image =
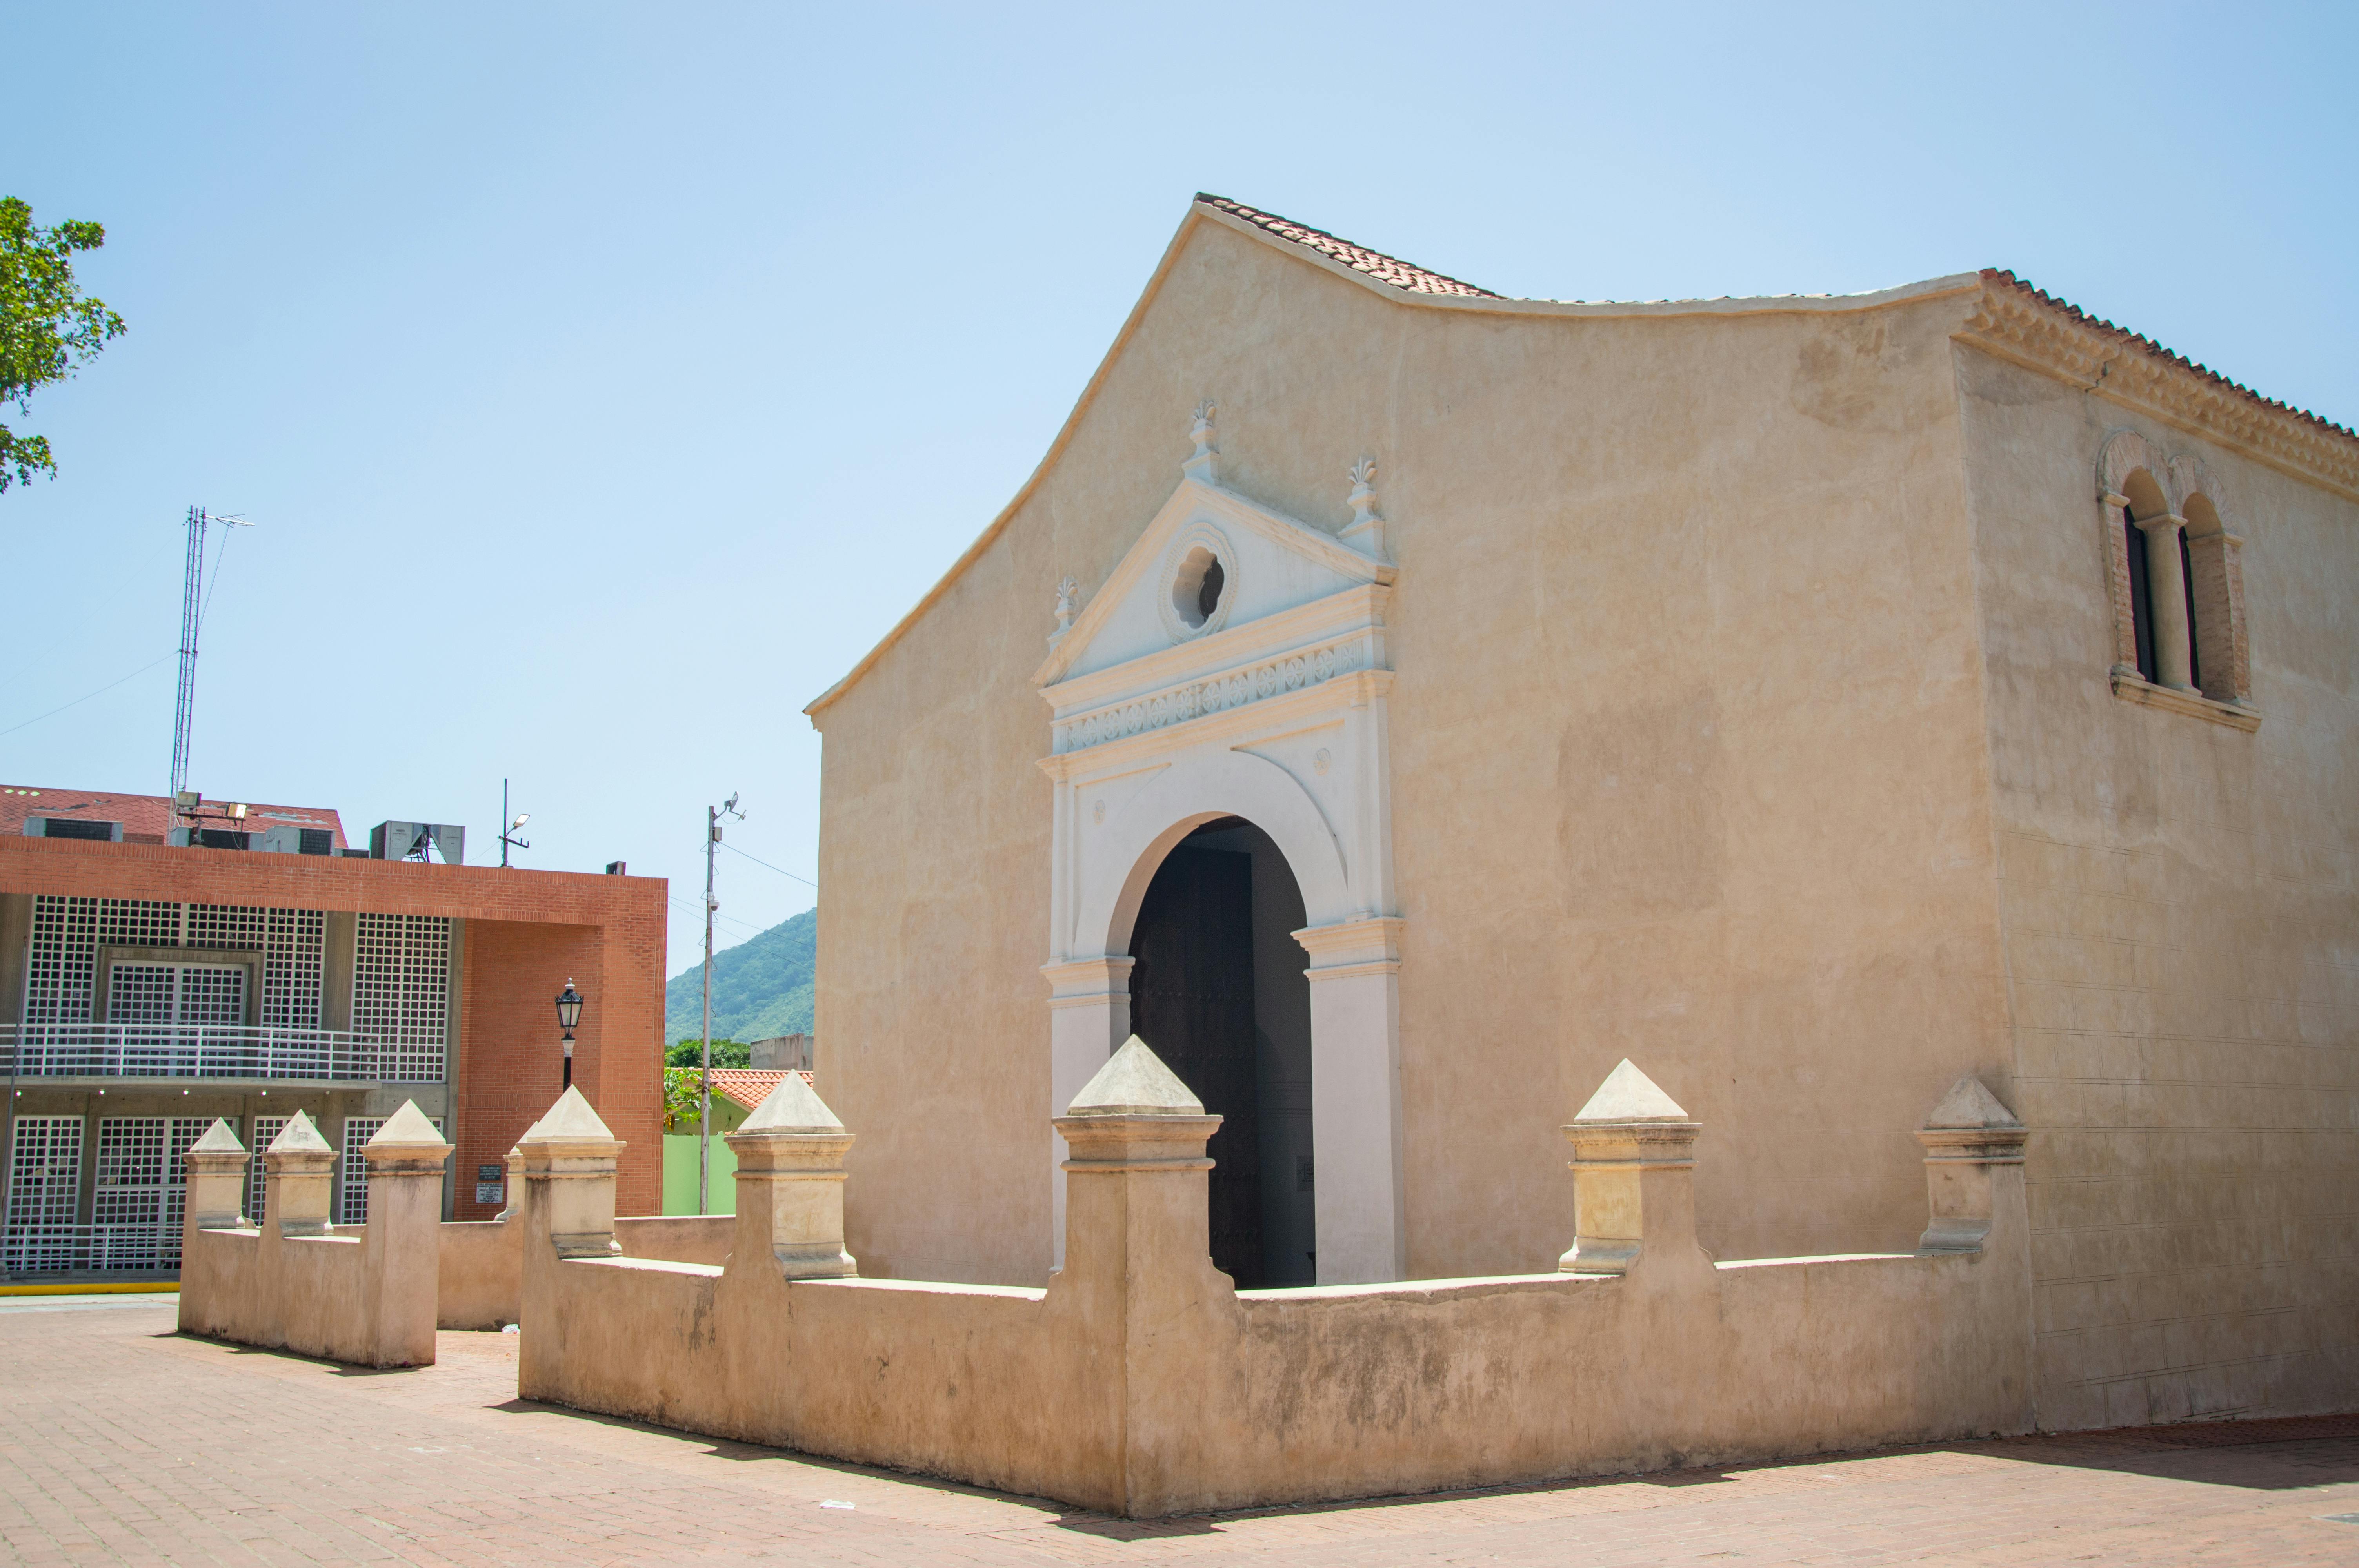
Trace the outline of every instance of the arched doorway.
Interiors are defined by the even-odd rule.
[[[1244,1290],[1316,1281],[1310,992],[1301,948],[1292,934],[1306,924],[1302,894],[1282,852],[1267,834],[1244,818],[1230,816],[1205,823],[1172,847],[1157,868],[1138,910],[1129,946],[1131,1027],[1223,1122],[1210,1146],[1209,1224],[1212,1260]]]

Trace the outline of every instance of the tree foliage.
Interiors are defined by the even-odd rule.
[[[712,1063],[715,1068],[743,1068],[750,1065],[750,1045],[737,1041],[715,1037],[712,1042]],[[676,1068],[700,1068],[702,1065],[702,1041],[701,1037],[679,1039],[667,1054],[667,1065]]]
[[[68,220],[46,229],[34,225],[30,205],[12,197],[0,199],[0,404],[14,403],[19,413],[28,413],[28,396],[37,388],[68,379],[126,328],[121,318],[101,300],[80,294],[73,274],[72,254],[102,247],[104,229],[95,222]],[[0,493],[13,481],[27,484],[37,472],[54,476],[58,467],[46,437],[18,434],[0,424]]]

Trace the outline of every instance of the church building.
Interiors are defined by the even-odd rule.
[[[824,736],[816,1069],[850,1130],[847,1245],[866,1275],[1038,1286],[1059,1263],[1064,1180],[1050,1120],[1134,1031],[1224,1120],[1209,1151],[1212,1256],[1242,1290],[1545,1271],[1572,1242],[1564,1123],[1625,1057],[1698,1120],[1698,1233],[1719,1259],[1910,1250],[1925,1223],[1923,1118],[1971,1073],[2027,1123],[2036,1404],[2051,1428],[2343,1407],[2359,1392],[2359,1283],[2350,1199],[2359,1170],[2359,436],[2246,389],[1995,270],[1860,295],[1602,304],[1507,298],[1234,202],[1200,196],[1037,473],[903,622],[806,711]]]

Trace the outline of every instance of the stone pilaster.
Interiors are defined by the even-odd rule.
[[[1403,1129],[1399,1083],[1399,944],[1405,920],[1374,915],[1296,931],[1291,934],[1309,955],[1312,1031],[1312,1118],[1317,1177],[1314,1193],[1320,1284],[1386,1282],[1405,1277],[1407,1266]]]
[[[1044,965],[1040,971],[1050,984],[1051,1102],[1049,1111],[1053,1121],[1093,1078],[1130,1033],[1130,976],[1136,961],[1125,955],[1104,954]],[[1067,1186],[1063,1162],[1069,1152],[1063,1139],[1052,1131],[1051,1267],[1063,1266]]]

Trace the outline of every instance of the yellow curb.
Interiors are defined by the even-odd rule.
[[[179,1293],[179,1281],[152,1281],[15,1284],[0,1284],[0,1296],[124,1293]]]

